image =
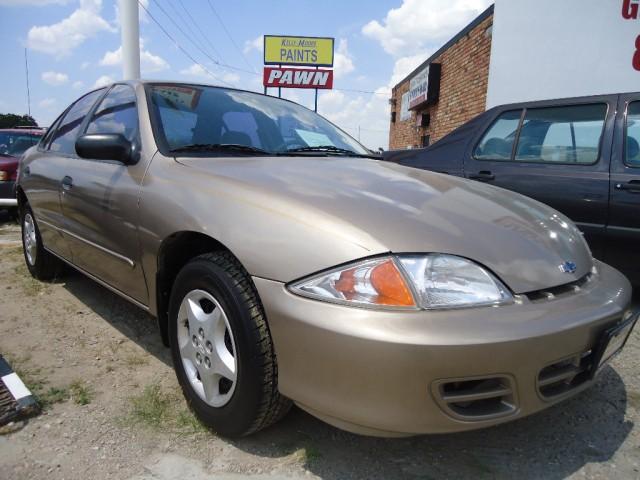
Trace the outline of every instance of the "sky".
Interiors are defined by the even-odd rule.
[[[334,89],[320,92],[317,111],[372,149],[388,147],[390,89],[493,2],[489,0],[325,0],[321,2],[306,0],[139,0],[149,13],[140,7],[141,66],[143,78],[208,83],[262,92],[263,51],[262,38],[263,34],[335,37]],[[0,39],[3,73],[0,77],[0,113],[28,113],[25,65],[25,48],[28,60],[31,113],[41,126],[47,126],[73,101],[89,89],[120,79],[122,75],[117,0],[0,0]],[[283,89],[283,96],[313,109],[314,91]]]

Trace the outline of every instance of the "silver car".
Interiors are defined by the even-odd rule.
[[[43,280],[58,276],[65,262],[156,317],[162,338],[171,349],[175,370],[187,401],[202,422],[227,436],[248,435],[279,420],[292,403],[335,426],[368,435],[399,436],[480,428],[528,415],[576,394],[592,384],[604,364],[622,348],[638,316],[629,310],[631,287],[619,272],[594,259],[573,222],[545,205],[509,191],[458,178],[385,163],[325,119],[295,103],[241,90],[179,83],[127,82],[92,91],[75,102],[56,120],[39,145],[28,151],[21,162],[17,185],[26,263],[32,275]]]

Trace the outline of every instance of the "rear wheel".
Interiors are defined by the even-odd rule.
[[[274,423],[286,414],[291,402],[280,395],[277,389],[277,365],[272,341],[262,306],[248,274],[230,253],[218,252],[198,256],[187,264],[177,276],[171,295],[169,313],[169,332],[174,367],[183,392],[191,408],[202,422],[222,435],[241,436],[253,433]]]
[[[45,250],[42,241],[39,230],[32,211],[28,205],[24,205],[21,221],[23,250],[26,264],[28,269],[32,276],[40,280],[51,280],[58,277],[62,272],[64,265],[57,257]]]

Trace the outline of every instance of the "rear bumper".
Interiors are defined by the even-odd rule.
[[[15,193],[15,182],[11,180],[9,181],[0,181],[0,207],[12,207],[17,206],[17,201]]]
[[[623,318],[630,304],[631,289],[627,280],[614,269],[598,262],[599,274],[578,291],[550,300],[527,301],[507,306],[448,311],[386,312],[345,307],[298,297],[288,292],[283,284],[258,278],[254,279],[265,308],[276,350],[280,391],[307,411],[340,428],[366,434],[387,436],[460,431],[484,427],[511,420],[539,411],[588,387],[593,381],[588,379],[556,395],[547,396],[541,392],[541,372],[550,365],[568,358],[580,358],[594,348],[603,331]],[[462,409],[447,403],[454,388],[469,386],[488,379],[487,387],[505,391],[503,396],[469,410],[464,401]]]

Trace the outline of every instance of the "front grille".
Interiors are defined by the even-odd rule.
[[[554,287],[528,292],[524,294],[531,302],[540,302],[552,300],[556,298],[560,298],[580,292],[584,286],[592,280],[593,276],[590,272],[576,281]]]
[[[514,383],[509,376],[496,376],[494,377],[447,380],[442,380],[434,383],[433,391],[440,406],[451,416],[462,419],[480,421],[509,415],[515,412],[517,407]]]
[[[590,376],[594,353],[592,349],[582,353],[544,367],[539,373],[537,381],[538,390],[541,396],[546,399],[553,399],[561,396],[575,389],[586,382]]]

